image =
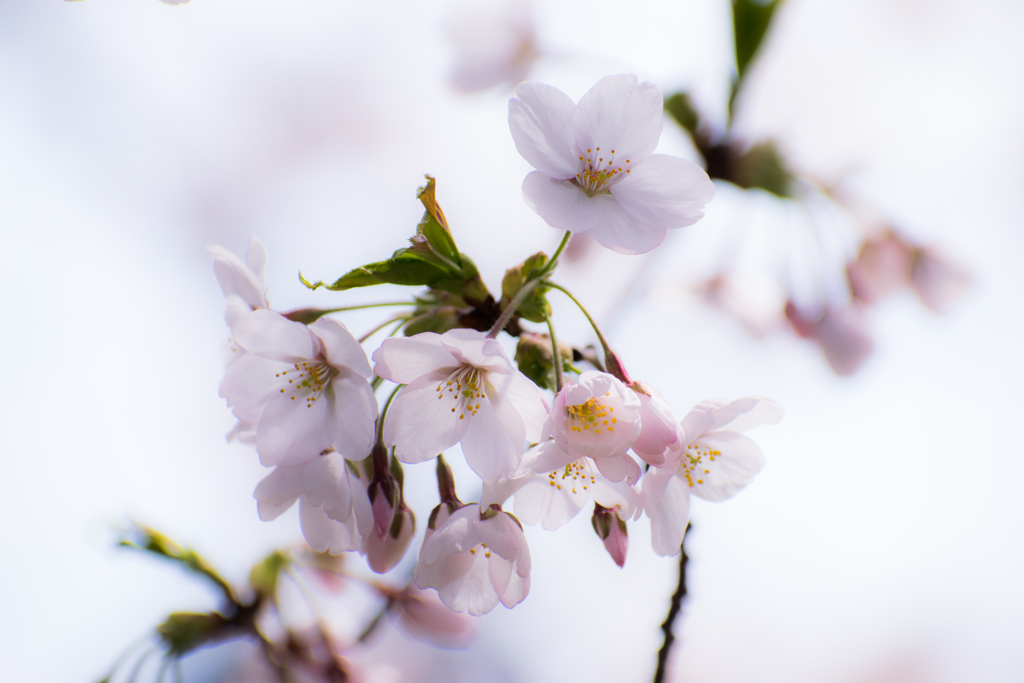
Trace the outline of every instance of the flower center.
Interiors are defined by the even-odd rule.
[[[287,379],[287,385],[280,389],[280,393],[285,394],[291,393],[290,400],[295,400],[299,397],[303,397],[308,408],[313,406],[315,402],[329,386],[330,382],[338,372],[325,361],[321,360],[310,360],[293,364],[293,369],[286,370],[276,374],[276,377],[283,381]]]
[[[709,474],[710,463],[715,461],[717,457],[721,457],[722,453],[697,442],[687,446],[686,451],[681,458],[679,467],[689,487],[704,483],[703,475]]]
[[[486,399],[484,386],[487,374],[474,366],[462,365],[446,381],[437,385],[438,401],[446,398],[454,403],[450,412],[459,413],[459,420],[464,419],[467,413],[471,416],[475,415],[480,408],[479,399]]]
[[[481,543],[476,546],[472,548],[468,551],[475,556],[478,551],[483,553],[485,558],[491,558],[491,551],[487,547],[486,543]]]
[[[549,484],[558,490],[562,489],[563,484],[571,488],[572,493],[577,493],[577,486],[581,486],[583,490],[587,490],[589,485],[595,484],[595,478],[590,467],[581,459],[566,465],[563,470],[554,470],[549,473]]]
[[[579,433],[586,432],[600,435],[603,431],[612,432],[618,420],[610,415],[615,410],[592,396],[585,403],[565,406],[565,413],[571,431]]]
[[[602,154],[601,147],[586,150],[586,156],[579,156],[578,171],[573,181],[589,197],[599,194],[608,194],[610,186],[622,179],[630,170],[631,161],[627,159],[624,163],[617,163],[615,157],[615,150]]]

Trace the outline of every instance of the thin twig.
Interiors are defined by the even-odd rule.
[[[679,576],[676,589],[671,598],[670,607],[665,620],[661,626],[664,636],[664,642],[658,653],[656,671],[654,677],[654,683],[663,683],[667,670],[667,662],[675,637],[673,631],[673,624],[681,609],[682,600],[687,595],[686,580],[686,570],[688,559],[685,549],[685,531],[684,540],[680,547]],[[688,524],[687,532],[691,529]]]

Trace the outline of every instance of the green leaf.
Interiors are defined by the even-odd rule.
[[[700,122],[699,116],[690,99],[687,93],[683,92],[678,92],[668,97],[664,102],[664,108],[683,128],[690,132],[691,136],[695,135]]]
[[[455,265],[461,267],[461,257],[442,210],[436,201],[436,181],[432,176],[426,175],[427,182],[426,186],[419,188],[416,195],[424,205],[425,213],[423,218],[417,227],[417,234],[425,237],[431,246],[439,255]]]
[[[547,334],[533,333],[523,333],[520,337],[516,347],[515,358],[519,371],[540,387],[546,389],[554,391],[556,387],[552,348],[550,338]],[[559,342],[559,353],[563,366],[563,371],[568,371],[572,368],[573,350],[569,345]]]
[[[764,39],[776,9],[781,4],[781,0],[771,0],[767,2],[754,0],[733,0],[733,19],[737,68],[737,81],[733,91],[739,91],[739,86]]]
[[[444,306],[416,316],[409,320],[403,328],[403,335],[410,336],[424,332],[434,332],[440,334],[459,326],[459,310],[451,306]]]
[[[219,631],[231,623],[221,615],[216,613],[205,614],[201,613],[179,612],[170,614],[166,621],[156,628],[162,640],[167,644],[169,655],[180,656],[197,648],[217,637]]]
[[[547,264],[548,256],[542,252],[538,252],[528,258],[523,262],[507,270],[502,282],[502,298],[500,304],[501,309],[506,308],[523,286],[531,279]],[[533,322],[544,322],[550,314],[550,306],[544,295],[548,288],[539,285],[521,304],[517,312],[523,319]]]
[[[278,577],[281,570],[288,566],[291,560],[286,554],[279,550],[275,550],[269,555],[253,567],[250,573],[250,583],[253,589],[261,596],[271,596],[275,594]]]

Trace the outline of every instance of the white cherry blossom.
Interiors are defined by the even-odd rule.
[[[373,354],[376,374],[391,381],[406,385],[397,396],[387,416],[384,434],[386,446],[395,446],[395,456],[404,463],[419,463],[433,458],[460,441],[468,464],[485,481],[494,483],[499,477],[512,475],[518,468],[526,441],[539,442],[548,412],[547,402],[539,388],[515,368],[499,342],[475,330],[455,329],[440,335],[428,332],[405,338],[388,338]]]
[[[225,297],[225,320],[229,325],[246,314],[256,309],[266,309],[270,307],[267,299],[265,278],[266,252],[264,245],[255,237],[250,237],[245,263],[236,255],[221,245],[210,245],[206,248],[214,258],[214,271]]]
[[[297,465],[332,449],[351,459],[362,459],[369,453],[374,441],[377,403],[368,380],[371,374],[369,364],[363,349],[343,324],[332,318],[322,318],[308,326],[287,319],[269,310],[258,309],[232,323],[233,337],[247,352],[228,367],[220,390],[239,420],[256,425],[256,448],[264,465]]]
[[[667,452],[678,448],[680,439],[680,431],[673,411],[660,393],[655,388],[640,382],[634,382],[629,386],[638,396],[641,406],[641,432],[632,445],[633,452],[650,465],[664,465]]]
[[[577,233],[585,231],[606,247],[624,254],[646,253],[661,244],[668,229],[690,226],[703,216],[703,207],[713,198],[714,187],[704,170],[686,159],[655,153],[663,124],[663,98],[659,88],[628,73],[603,78],[575,104],[566,94],[550,85],[533,82],[521,83],[509,103],[509,125],[517,150],[536,170],[524,179],[523,192],[526,203],[552,227]]]
[[[483,504],[503,503],[514,494],[514,512],[523,523],[533,525],[539,522],[545,530],[556,530],[577,515],[591,498],[604,507],[614,510],[624,521],[641,512],[639,490],[625,481],[611,482],[595,466],[593,460],[587,457],[576,459],[564,451],[551,439],[532,447],[525,455],[520,468],[513,477],[500,479],[495,485],[484,485]]]
[[[257,501],[260,520],[268,521],[274,520],[301,498],[300,519],[303,533],[310,546],[319,552],[327,552],[334,555],[347,551],[363,551],[365,540],[373,536],[373,515],[365,483],[354,473],[339,453],[332,452],[301,464],[293,466],[280,465],[257,485],[254,495]]]
[[[663,556],[674,555],[679,551],[688,521],[691,494],[712,501],[720,501],[731,497],[747,486],[764,467],[765,459],[759,447],[754,441],[739,433],[764,424],[776,424],[784,413],[779,405],[766,398],[746,397],[729,402],[718,400],[703,401],[687,414],[681,424],[685,448],[680,449],[670,466],[650,468],[644,477],[642,488],[644,511],[651,520],[652,544],[656,553]]]
[[[530,554],[520,523],[497,505],[486,507],[474,503],[458,508],[445,519],[446,507],[441,505],[442,514],[435,519],[435,530],[424,541],[414,573],[415,584],[422,589],[435,588],[442,602],[453,611],[480,615],[489,612],[500,602],[509,609],[525,599],[530,587]]]
[[[574,460],[589,456],[603,475],[611,481],[621,481],[625,479],[632,485],[640,477],[640,466],[627,453],[641,432],[641,403],[636,393],[610,374],[596,371],[585,371],[579,377],[577,383],[569,383],[555,396],[547,429],[560,449]]]

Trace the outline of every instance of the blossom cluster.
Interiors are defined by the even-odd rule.
[[[427,212],[409,246],[383,261],[355,269],[327,288],[341,290],[386,282],[429,287],[398,320],[400,325],[371,352],[330,310],[273,311],[268,301],[264,277],[265,249],[253,238],[245,262],[218,245],[210,248],[224,295],[232,348],[220,390],[239,422],[230,435],[253,448],[270,472],[254,490],[260,519],[273,520],[298,501],[302,532],[313,550],[334,555],[347,552],[363,553],[374,572],[389,572],[406,554],[416,534],[416,516],[403,499],[404,466],[437,459],[439,503],[430,513],[412,577],[418,589],[434,589],[448,609],[478,615],[523,601],[531,588],[531,560],[523,523],[557,530],[593,501],[592,525],[616,564],[624,565],[630,521],[649,516],[655,553],[668,556],[679,552],[689,517],[690,495],[717,502],[735,495],[762,470],[765,460],[758,446],[741,432],[780,420],[781,408],[766,398],[702,401],[679,421],[658,389],[630,378],[596,326],[606,359],[581,370],[574,352],[554,342],[546,291],[562,288],[548,279],[571,232],[587,232],[606,247],[629,254],[656,248],[668,230],[694,223],[714,191],[702,169],[681,159],[653,154],[661,128],[661,95],[655,86],[624,75],[604,78],[577,104],[549,85],[522,84],[509,104],[510,129],[518,150],[537,169],[523,182],[524,199],[545,221],[567,233],[553,259],[539,254],[506,272],[500,303],[486,291],[471,259],[459,252],[435,197],[433,179],[419,194]],[[481,500],[464,504],[456,494],[451,471],[442,454],[457,445],[482,488]],[[513,360],[496,337],[504,331],[522,338]],[[551,335],[527,334],[523,322],[547,322]],[[394,387],[381,405],[376,394],[386,382]],[[537,355],[536,340],[550,342],[550,350]]]

